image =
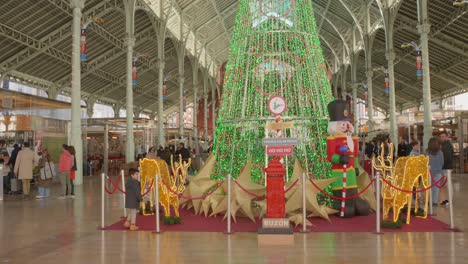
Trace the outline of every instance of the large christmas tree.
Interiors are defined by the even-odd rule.
[[[268,102],[271,97],[277,95],[284,97],[287,103],[287,109],[282,115],[282,122],[294,122],[294,128],[288,128],[282,131],[282,136],[297,138],[302,142],[294,148],[294,155],[286,157],[284,161],[290,175],[296,158],[304,168],[314,173],[318,178],[329,178],[329,164],[326,160],[326,144],[328,117],[327,105],[333,99],[327,77],[326,66],[316,28],[316,23],[311,0],[241,0],[232,38],[221,105],[219,111],[214,147],[216,162],[212,179],[224,179],[229,172],[236,178],[250,157],[252,159],[253,167],[251,178],[256,182],[260,182],[264,176],[262,171],[270,157],[265,157],[265,147],[261,144],[264,137],[276,137],[276,131],[265,131],[265,124],[275,122],[276,117],[271,115],[268,109]]]

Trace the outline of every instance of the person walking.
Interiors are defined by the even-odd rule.
[[[58,170],[61,184],[62,188],[62,196],[59,196],[59,199],[64,199],[66,198],[68,193],[67,192],[69,189],[71,192],[70,177],[70,172],[73,166],[73,156],[69,153],[67,144],[63,144],[62,147],[62,151],[59,162],[59,168]]]
[[[433,183],[437,182],[441,179],[442,175],[442,169],[444,165],[444,155],[441,149],[440,143],[438,139],[433,137],[429,140],[428,145],[427,154],[429,158],[430,171],[432,174],[432,179]],[[435,187],[431,189],[432,195],[432,203],[435,207],[438,205],[439,195],[439,189],[436,185]]]
[[[33,169],[37,163],[35,159],[35,154],[29,147],[29,142],[25,142],[23,145],[23,149],[19,151],[15,161],[14,170],[15,175],[22,181],[24,199],[29,201],[30,197],[29,195],[30,193],[30,183],[33,177]]]
[[[67,193],[70,193],[70,198],[74,198],[75,197],[74,186],[75,174],[77,170],[76,156],[76,152],[74,147],[72,146],[68,146],[68,151],[73,157],[73,165],[70,172],[70,183],[71,189],[70,187],[70,192],[67,191]]]
[[[453,159],[454,154],[454,150],[453,146],[450,141],[450,139],[448,136],[447,132],[443,132],[439,135],[441,142],[441,149],[443,153],[444,157],[444,162],[442,170],[453,170],[454,166],[453,167],[454,157]],[[447,197],[447,191],[444,187],[441,191],[441,196],[443,197]],[[448,199],[444,199],[441,203],[441,205],[446,206],[450,205]]]

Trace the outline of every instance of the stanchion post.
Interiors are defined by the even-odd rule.
[[[122,186],[123,194],[122,192],[123,198],[124,215],[125,219],[127,216],[127,211],[125,206],[126,194],[126,190],[124,170],[121,170],[121,178]]]
[[[432,189],[427,190],[429,193],[429,215],[434,215],[433,212],[432,195]],[[432,186],[432,175],[430,169],[430,165],[428,168],[428,176],[429,186]],[[439,188],[436,186],[432,187],[435,188]],[[416,195],[418,195],[417,193]]]
[[[307,228],[306,230],[307,225],[306,214],[306,185],[305,187],[306,181],[306,175],[304,171],[302,174],[302,204],[303,210],[302,214],[303,214],[302,232],[305,233],[307,232]]]
[[[380,210],[381,205],[380,203],[381,199],[381,195],[380,178],[381,177],[380,172],[377,172],[376,175],[376,234],[381,234],[381,228],[380,221],[381,223],[380,214],[381,208]]]
[[[450,226],[450,230],[456,230],[454,223],[453,210],[453,200],[452,202],[453,195],[452,176],[452,170],[446,170],[447,183],[448,187],[448,194],[449,208]]]
[[[228,190],[227,197],[228,201],[227,214],[227,234],[231,234],[231,174],[228,174],[228,179],[227,177],[228,183]]]
[[[104,217],[105,217],[104,211],[105,211],[104,205],[105,207],[105,200],[104,202],[105,196],[105,173],[101,173],[101,228],[104,228],[105,221]]]
[[[156,190],[155,199],[155,206],[156,224],[156,233],[160,233],[160,222],[159,205],[159,176],[157,173],[155,176],[155,181],[154,185]]]

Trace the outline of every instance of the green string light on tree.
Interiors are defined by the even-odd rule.
[[[263,169],[271,157],[265,158],[265,147],[260,143],[265,136],[265,125],[276,118],[270,114],[267,104],[270,98],[276,94],[285,98],[288,105],[286,112],[282,116],[283,121],[294,122],[295,128],[283,130],[283,136],[300,138],[301,144],[296,146],[293,155],[284,160],[290,177],[296,158],[300,161],[302,167],[314,174],[318,178],[330,178],[330,166],[326,159],[326,144],[328,117],[327,104],[333,100],[327,76],[325,63],[318,34],[311,0],[241,0],[232,37],[226,70],[224,90],[220,107],[214,144],[214,153],[217,159],[212,179],[225,179],[228,173],[237,178],[242,168],[251,157],[253,166],[251,178],[255,182],[262,182],[264,176]],[[274,137],[274,131],[270,131],[269,136]]]

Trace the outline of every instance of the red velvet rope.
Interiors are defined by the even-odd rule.
[[[446,176],[442,176],[441,179],[444,178],[446,179],[439,185],[437,185],[435,186],[439,188],[439,189],[444,187],[445,186],[447,182],[447,178]],[[429,171],[430,173],[430,177],[431,175],[432,182],[436,182],[431,171]]]
[[[111,178],[107,177],[108,182],[114,187],[113,191],[109,191],[105,185],[105,191],[109,194],[111,195],[115,193],[116,190],[119,190],[121,193],[126,194],[126,192],[122,190],[119,186],[119,182],[120,183],[122,178],[120,176],[118,183],[115,183]],[[142,197],[146,196],[150,191],[154,184],[154,179],[153,179],[147,191],[143,194],[142,193]]]
[[[198,200],[204,199],[212,194],[221,187],[224,182],[225,181],[221,181],[216,188],[207,194],[197,197],[187,197],[180,194],[171,189],[171,188],[167,183],[162,180],[161,179],[162,184],[169,190],[169,192],[179,197],[180,198],[186,199],[187,201]]]
[[[358,193],[354,195],[346,197],[346,198],[334,196],[329,194],[323,190],[314,182],[310,179],[308,179],[315,188],[323,194],[327,196],[332,199],[336,200],[345,201],[357,198],[358,197],[370,188],[370,186],[374,183],[376,179],[374,179],[362,190]]]
[[[446,176],[444,176],[436,182],[434,183],[430,186],[426,188],[414,191],[410,190],[405,190],[398,187],[394,185],[386,179],[382,178],[382,181],[391,187],[399,191],[410,194],[414,194],[424,192],[433,188],[439,186],[439,184],[445,185],[445,183],[442,184],[441,182],[445,182],[447,181]]]
[[[149,186],[147,191],[143,194],[142,193],[142,197],[146,196],[151,190],[154,184],[154,179],[152,179],[150,186]]]
[[[119,176],[118,183],[116,183],[109,177],[107,177],[107,181],[114,187],[114,189],[111,193],[107,192],[110,194],[116,193],[114,192],[117,190],[119,190],[121,193],[126,194],[119,186],[120,183],[122,178],[120,177]]]
[[[294,186],[298,183],[299,179],[296,179],[296,180],[290,187],[285,190],[285,193],[289,192]]]
[[[260,196],[247,190],[236,181],[234,181],[235,184],[246,193],[258,199],[262,199],[266,198],[264,196]]]
[[[107,176],[107,181],[113,185],[113,187],[114,187],[112,191],[109,191],[109,190],[105,184],[104,186],[105,190],[109,195],[113,195],[118,189],[120,190],[120,188],[118,186],[118,184],[116,184],[108,177]],[[122,178],[120,176],[119,179],[119,184]]]

